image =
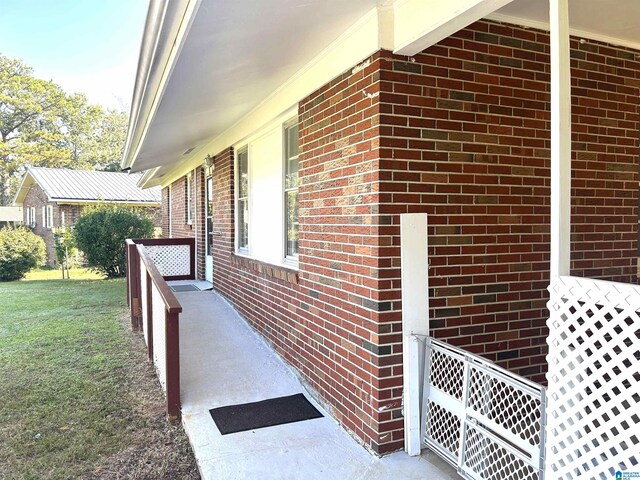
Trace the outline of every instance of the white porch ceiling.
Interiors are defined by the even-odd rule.
[[[611,43],[640,49],[640,1],[636,0],[569,0],[570,27],[573,34]],[[516,23],[537,28],[547,29],[549,24],[549,0],[515,0],[488,17],[512,23]]]
[[[235,123],[340,36],[347,29],[376,5],[376,0],[282,0],[254,1],[202,0],[173,71],[135,162],[135,171],[177,162],[189,148],[200,148],[206,140],[222,132]]]
[[[148,187],[177,175],[176,165],[183,161],[193,162],[202,160],[206,154],[216,155],[219,151],[206,151],[213,139],[230,130],[284,84],[377,7],[387,10],[394,7],[394,0],[179,0],[183,2],[195,1],[199,3],[193,22],[188,30],[164,87],[159,93],[157,107],[149,117],[146,129],[138,128],[143,140],[133,145],[129,156],[134,171],[159,168],[143,180]],[[628,46],[640,46],[640,0],[569,0],[571,25],[574,34]],[[548,0],[514,0],[488,17],[499,20],[544,29],[548,27]],[[448,0],[397,0],[398,5],[416,2],[424,13],[424,2],[442,2]],[[482,0],[488,4],[499,5],[501,0]],[[471,5],[481,0],[463,0]],[[162,69],[164,65],[155,65],[156,70]]]

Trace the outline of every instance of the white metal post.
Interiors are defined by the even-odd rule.
[[[570,233],[571,173],[571,87],[568,0],[549,0],[550,12],[551,93],[551,224],[550,269],[551,278],[570,274]]]
[[[405,434],[405,451],[412,456],[419,455],[421,450],[421,423],[420,416],[423,379],[420,374],[423,370],[424,362],[424,348],[417,349],[417,338],[411,335],[429,335],[428,316],[428,266],[427,243],[427,214],[402,214],[401,219],[401,264],[403,351],[404,420]]]

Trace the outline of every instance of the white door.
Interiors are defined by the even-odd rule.
[[[206,246],[205,267],[205,279],[210,282],[213,282],[213,257],[212,253],[213,231],[213,192],[212,177],[207,175],[206,182],[206,204],[205,209],[206,215],[205,228],[206,226],[205,239]]]

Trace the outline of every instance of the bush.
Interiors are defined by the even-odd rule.
[[[105,275],[110,278],[123,277],[126,273],[125,239],[130,238],[140,238],[151,237],[154,230],[153,223],[143,210],[136,208],[105,204],[101,204],[93,207],[86,208],[74,226],[74,234],[77,246],[85,255],[89,267]]]
[[[0,229],[0,281],[11,281],[18,280],[24,277],[27,272],[43,263],[45,259],[45,245],[43,240],[28,229],[24,227],[17,228],[6,228]]]

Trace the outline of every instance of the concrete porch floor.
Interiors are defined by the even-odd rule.
[[[193,448],[203,479],[420,479],[439,480],[460,479],[454,469],[431,452],[425,450],[420,457],[410,457],[401,451],[379,459],[371,455],[343,430],[329,414],[311,397],[291,370],[259,335],[255,333],[225,300],[213,291],[176,293],[183,307],[180,322],[182,420]],[[302,392],[326,416],[322,418],[221,436],[209,413],[209,408],[256,401]]]

